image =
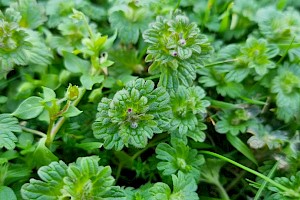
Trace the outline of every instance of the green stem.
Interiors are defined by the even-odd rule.
[[[32,129],[22,126],[21,125],[21,129],[26,132],[29,133],[30,133],[43,137],[47,137],[47,135],[45,133]]]
[[[144,78],[146,80],[151,80],[156,79],[160,77],[160,74],[155,74],[157,75],[154,75]]]
[[[253,200],[259,200],[260,195],[261,197],[262,192],[266,186],[267,185],[267,181],[265,180],[260,187],[255,196]],[[268,175],[268,176],[270,179],[273,175],[279,164],[279,162],[276,162],[274,166],[272,168]]]
[[[50,120],[47,132],[46,146],[48,146],[48,147],[52,144],[54,137],[53,138],[51,132],[52,130],[54,125],[54,121],[50,116]]]
[[[123,163],[119,163],[117,170],[115,181],[115,185],[116,184],[119,178],[123,167]]]
[[[175,13],[177,9],[179,9],[181,1],[182,0],[178,0],[175,8],[174,7],[173,15]]]
[[[232,189],[242,178],[243,177],[245,176],[246,172],[247,171],[243,171],[237,175],[235,173],[236,177],[232,182],[231,180],[231,183],[226,187],[226,191],[228,191]]]
[[[294,36],[288,47],[281,58],[280,59],[276,64],[277,65],[281,63],[284,59],[288,53],[288,52],[292,46],[293,42],[294,44],[295,37],[296,36]]]
[[[208,64],[206,65],[203,66],[205,67],[209,67],[221,64],[235,62],[239,60],[240,59],[235,58],[237,59],[231,59],[217,62]]]
[[[52,125],[49,135],[51,138],[50,143],[47,143],[46,141],[47,146],[50,146],[54,139],[57,133],[64,123],[65,122],[67,118],[63,116],[61,117],[60,118],[55,125]],[[75,106],[79,103],[86,91],[86,89],[82,89],[82,90],[79,95],[77,99],[74,101],[73,101],[72,105]],[[47,142],[48,140],[48,131],[47,133]],[[51,123],[51,120],[50,121]],[[49,132],[49,129],[48,130]]]
[[[226,191],[222,185],[222,184],[219,183],[221,182],[218,182],[214,184],[217,186],[217,187],[220,195],[222,199],[223,200],[230,200],[230,199]]]
[[[85,25],[89,33],[90,37],[93,42],[95,42],[95,37],[93,32],[90,26],[89,25],[89,24],[85,16],[84,16],[83,20],[84,20]]]
[[[261,178],[270,183],[281,190],[287,192],[287,193],[292,195],[298,198],[299,194],[295,192],[295,191],[284,186],[276,182],[270,178],[258,172],[243,165],[232,160],[228,158],[213,152],[205,151],[199,151],[199,153],[210,155],[221,159],[226,161],[240,168]]]

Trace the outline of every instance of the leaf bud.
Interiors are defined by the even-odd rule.
[[[180,38],[179,43],[181,46],[185,46],[186,44],[186,40],[185,39],[181,39]]]
[[[79,90],[78,86],[74,85],[76,86],[73,86],[70,84],[67,90],[66,97],[67,99],[73,101],[77,99],[79,95]]]

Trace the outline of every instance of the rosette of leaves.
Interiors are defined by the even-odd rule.
[[[293,174],[290,178],[284,177],[276,177],[275,180],[278,183],[291,190],[285,191],[283,191],[278,188],[273,186],[269,186],[268,189],[275,193],[270,196],[270,199],[279,200],[298,200],[300,197],[300,171],[298,171],[294,176]]]
[[[259,9],[256,15],[256,20],[258,24],[260,32],[262,33],[264,37],[268,39],[268,40],[277,44],[281,51],[280,55],[284,55],[287,49],[289,49],[288,54],[291,61],[297,60],[300,54],[300,50],[299,46],[291,44],[294,40],[295,43],[299,42],[300,38],[300,15],[298,11],[293,8],[289,8],[284,11],[279,10],[274,7],[266,7]]]
[[[141,32],[145,30],[152,18],[152,12],[149,12],[150,10],[151,1],[140,1],[128,0],[126,1],[113,1],[114,3],[112,7],[109,12],[109,21],[112,27],[117,30],[121,34],[117,35],[120,37],[121,41],[127,44],[132,43],[137,43]]]
[[[27,40],[27,35],[25,31],[21,29],[18,23],[21,19],[20,13],[11,8],[5,9],[5,13],[0,12],[0,67],[1,65],[0,74],[0,79],[5,78],[8,72],[13,69],[14,65],[25,65],[29,62],[26,54],[26,49],[30,48],[31,44]]]
[[[169,89],[176,89],[179,84],[190,86],[196,77],[196,68],[201,66],[204,62],[205,56],[211,52],[212,48],[208,42],[206,36],[200,33],[200,29],[198,28],[196,23],[190,23],[188,17],[179,13],[175,13],[170,20],[162,17],[157,17],[156,22],[150,24],[149,29],[144,32],[143,35],[145,42],[149,44],[147,51],[148,54],[146,58],[146,62],[152,62],[149,68],[149,72],[152,74],[160,74],[159,85],[165,86]]]
[[[199,198],[197,192],[196,194],[197,186],[197,185],[195,181],[191,176],[187,176],[181,172],[180,172],[176,175],[172,174],[173,190],[171,190],[171,189],[167,184],[160,182],[155,183],[152,188],[150,188],[151,197],[150,200],[198,200]]]
[[[200,86],[195,86],[187,88],[183,86],[179,86],[178,90],[176,92],[172,92],[170,96],[170,101],[173,113],[173,117],[171,121],[171,130],[177,137],[182,138],[187,142],[187,137],[191,138],[196,141],[203,142],[205,138],[205,133],[202,131],[206,129],[206,125],[202,122],[207,112],[206,109],[210,104],[210,102],[202,99],[205,97],[205,92]]]
[[[147,145],[148,139],[151,139],[155,133],[160,133],[167,128],[169,120],[172,115],[171,109],[169,105],[169,96],[164,87],[159,87],[154,90],[154,84],[151,80],[146,81],[142,79],[137,79],[128,83],[125,88],[115,94],[112,100],[104,97],[98,106],[98,112],[93,127],[94,135],[96,138],[104,140],[104,147],[108,149],[115,147],[115,149],[120,150],[125,146],[132,145],[139,148],[143,148]]]
[[[299,65],[295,64],[290,64],[286,63],[278,68],[277,76],[273,80],[271,86],[271,92],[276,94],[276,102],[277,108],[276,113],[279,119],[281,119],[287,122],[295,118],[299,118],[300,106],[300,72]]]
[[[30,179],[30,182],[23,185],[21,189],[22,198],[30,200],[39,199],[51,200],[58,199],[82,199],[86,200],[91,199],[125,199],[125,193],[118,187],[113,185],[114,179],[111,175],[111,168],[108,166],[103,167],[98,165],[99,158],[95,155],[90,157],[82,157],[77,159],[75,163],[72,163],[67,166],[63,161],[53,162],[46,166],[39,168],[38,173],[41,180],[34,179]]]
[[[260,38],[262,39],[258,39],[251,37],[247,39],[246,43],[241,49],[242,56],[241,57],[247,64],[248,68],[253,69],[256,71],[254,72],[260,76],[261,76],[265,75],[268,71],[268,70],[276,67],[275,63],[270,59],[274,57],[279,53],[279,49],[273,44],[268,44],[266,39]]]
[[[239,109],[232,109],[223,111],[225,112],[219,113],[219,116],[220,120],[216,123],[215,128],[217,132],[224,134],[230,133],[231,135],[236,136],[240,133],[244,133],[248,130],[246,129],[252,125],[255,125],[256,121],[254,117],[255,115],[246,109],[242,108],[237,108]]]
[[[242,95],[244,91],[244,88],[242,84],[236,80],[232,80],[233,77],[227,75],[231,72],[228,73],[228,65],[223,65],[225,66],[218,66],[207,68],[203,68],[197,71],[200,75],[203,75],[199,78],[199,82],[203,84],[204,87],[215,87],[218,94],[222,95],[223,96],[228,96],[233,98],[238,97]],[[233,74],[233,76],[238,77],[237,74]],[[238,72],[244,73],[244,71],[240,71]]]
[[[178,140],[171,140],[171,145],[165,143],[161,143],[157,146],[156,150],[157,158],[161,160],[157,165],[158,170],[162,171],[162,174],[166,176],[182,172],[181,173],[192,176],[197,182],[200,177],[200,168],[204,163],[204,159],[203,155],[198,154],[197,149],[192,149],[188,146],[182,141]]]
[[[259,26],[259,28],[262,34],[267,38],[272,41],[277,42],[290,41],[295,35],[299,40],[300,24],[300,17],[299,12],[298,12],[293,8],[288,8],[287,10],[283,11],[282,11],[270,6],[271,7],[266,7],[259,9],[257,13],[256,14],[256,20]]]

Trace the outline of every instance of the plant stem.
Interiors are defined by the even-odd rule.
[[[46,137],[46,134],[42,132],[32,129],[22,126],[21,125],[21,129],[26,132],[29,133],[31,133],[42,137]]]
[[[157,75],[154,75],[144,78],[146,80],[151,80],[156,79],[160,77],[160,74],[155,74]]]
[[[233,62],[240,60],[236,58],[237,59],[231,59],[217,62],[208,64],[206,65],[203,66],[205,67],[209,67],[221,64]]]
[[[217,187],[220,195],[222,199],[223,200],[230,200],[230,199],[226,191],[223,186],[220,182],[218,182],[214,184],[217,186]]]
[[[240,180],[241,178],[245,176],[246,172],[247,171],[243,171],[238,175],[236,175],[236,178],[226,187],[226,191],[228,191],[232,189]]]
[[[55,120],[54,122],[53,118],[52,120],[50,115],[50,120],[47,132],[46,146],[47,146],[49,147],[52,143],[55,136],[55,134],[53,138],[51,133],[54,125]]]
[[[119,163],[117,170],[115,181],[115,185],[116,184],[119,178],[123,167],[123,163]]]
[[[276,182],[270,178],[258,172],[243,165],[232,160],[228,158],[213,152],[205,151],[199,151],[199,153],[210,155],[221,159],[226,161],[236,166],[241,168],[242,169],[259,177],[270,183],[281,190],[287,192],[287,193],[296,197],[297,197],[300,195],[293,190],[288,188],[283,185]]]
[[[260,195],[261,197],[262,192],[266,186],[267,185],[267,181],[264,181],[257,192],[253,200],[259,200]],[[274,166],[272,168],[268,175],[268,176],[270,179],[273,175],[279,164],[279,162],[276,162]]]
[[[49,144],[46,146],[50,146],[54,139],[57,133],[64,123],[67,118],[63,116],[57,121],[57,123],[56,124],[52,126],[50,131],[49,136],[51,139],[50,143],[48,143],[48,131],[47,134],[47,140],[46,144]],[[82,89],[82,90],[79,95],[77,99],[74,101],[73,101],[72,105],[75,106],[79,103],[86,91],[86,89]],[[51,119],[50,122],[51,124]],[[49,132],[49,129],[48,130]]]
[[[296,36],[294,36],[288,47],[281,58],[280,59],[276,64],[277,65],[281,63],[284,59],[288,53],[288,52],[292,46],[293,42],[294,44],[295,37]]]

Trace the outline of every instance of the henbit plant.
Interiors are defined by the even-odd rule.
[[[292,0],[281,0],[274,3],[266,0],[242,0],[234,2],[225,0],[205,0],[196,2],[191,0],[151,0],[147,1],[121,0],[112,1],[88,0],[65,1],[61,0],[0,0],[0,199],[81,199],[132,200],[255,199],[274,199],[295,200],[300,198],[300,163],[299,105],[300,83],[299,60],[300,25],[299,2]]]
[[[162,174],[166,176],[178,173],[181,173],[192,176],[197,182],[199,180],[201,171],[200,169],[204,162],[204,158],[201,154],[200,156],[195,149],[191,149],[187,146],[182,141],[172,140],[170,145],[165,143],[161,143],[157,146],[156,150],[157,158],[161,160],[157,165],[158,170],[162,171]]]
[[[95,137],[104,140],[104,147],[110,149],[114,147],[117,150],[121,150],[124,146],[128,147],[130,145],[140,148],[146,147],[148,140],[152,138],[154,134],[163,132],[168,126],[169,120],[172,115],[171,109],[169,105],[170,101],[170,97],[165,88],[161,87],[154,89],[154,83],[150,80],[146,81],[142,79],[137,79],[137,80],[129,82],[124,89],[116,93],[112,99],[103,98],[98,107],[98,112],[93,127]]]
[[[75,163],[72,163],[67,166],[63,161],[53,162],[48,166],[43,166],[38,170],[38,174],[41,180],[31,179],[29,183],[23,185],[21,190],[23,199],[38,199],[67,199],[65,198],[74,199],[124,199],[125,194],[123,192],[119,187],[113,186],[114,179],[111,175],[111,168],[108,166],[103,167],[98,165],[99,157],[94,156],[88,157],[78,158]]]
[[[169,89],[177,89],[179,84],[190,86],[196,77],[196,68],[203,66],[205,57],[208,54],[212,51],[212,47],[210,45],[206,36],[200,33],[200,30],[195,23],[190,23],[188,17],[180,13],[174,13],[171,17],[171,19],[165,19],[161,17],[157,17],[156,21],[150,25],[150,28],[143,33],[144,41],[150,44],[147,50],[148,54],[146,58],[146,62],[152,62],[149,68],[149,72],[152,74],[160,74],[159,85],[166,87]]]
[[[203,121],[207,113],[206,108],[210,105],[209,101],[203,99],[205,96],[205,92],[200,86],[195,86],[187,88],[183,86],[179,86],[178,90],[175,92],[171,92],[170,97],[170,104],[172,108],[173,116],[170,123],[171,123],[170,131],[172,135],[171,137],[181,138],[183,141],[187,142],[187,138],[190,138],[197,142],[201,142],[205,140],[205,133],[202,131],[206,129],[206,126]]]

